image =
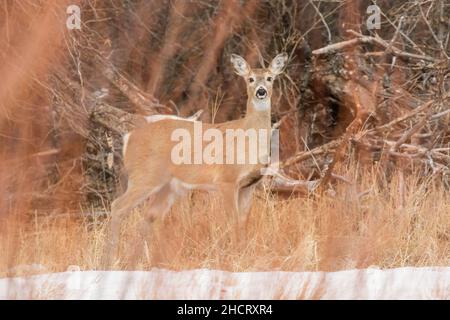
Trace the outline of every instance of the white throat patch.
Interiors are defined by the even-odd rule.
[[[269,110],[271,106],[270,100],[271,99],[267,98],[262,100],[258,99],[253,99],[253,104],[256,110],[260,111],[264,111]]]

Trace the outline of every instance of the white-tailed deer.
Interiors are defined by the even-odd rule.
[[[274,79],[283,71],[288,55],[284,52],[275,57],[267,69],[252,69],[242,57],[232,54],[231,60],[236,73],[244,78],[248,95],[246,115],[241,119],[218,124],[207,124],[191,119],[160,115],[147,117],[147,123],[124,136],[124,162],[128,177],[127,191],[112,203],[111,231],[113,247],[117,243],[122,219],[135,207],[150,197],[150,208],[147,218],[150,221],[167,213],[177,197],[192,189],[216,190],[222,193],[226,207],[238,217],[245,217],[250,207],[252,195],[257,181],[261,176],[258,170],[263,168],[269,157],[271,132],[271,98]],[[231,150],[225,150],[231,146],[216,145],[214,157],[217,161],[204,161],[197,150],[181,156],[190,160],[182,164],[174,160],[174,150],[179,149],[179,143],[175,138],[181,138],[177,133],[186,133],[194,138],[199,126],[206,132],[218,132],[222,137],[211,135],[205,140],[219,139],[231,132],[246,133],[250,130],[265,131],[264,141],[259,140],[259,144],[265,146],[262,162],[250,163],[249,159],[256,149],[248,145],[236,151],[245,154],[246,163],[231,163],[219,159]],[[201,147],[206,145],[208,141],[200,141]],[[186,153],[193,150],[182,150]]]

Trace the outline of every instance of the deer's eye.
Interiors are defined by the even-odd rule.
[[[250,83],[252,83],[256,80],[252,77],[250,77],[249,80]]]
[[[270,82],[274,79],[273,78],[269,76],[269,78],[268,76],[266,80],[269,82]]]

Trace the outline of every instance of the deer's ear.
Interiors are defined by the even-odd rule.
[[[231,63],[233,64],[235,72],[239,75],[244,77],[245,76],[249,74],[250,70],[250,68],[248,64],[245,59],[238,55],[234,54],[232,54],[231,57]]]
[[[287,53],[282,53],[280,54],[279,54],[274,58],[270,64],[269,69],[274,75],[278,75],[282,73],[288,59],[288,57]]]

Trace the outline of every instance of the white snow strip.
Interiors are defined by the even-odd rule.
[[[203,269],[176,272],[167,270],[157,269],[150,271],[80,271],[0,279],[0,299],[259,299],[450,299],[450,267],[438,267],[416,268],[408,267],[388,270],[372,269],[365,269],[334,272],[248,272],[236,273]]]

